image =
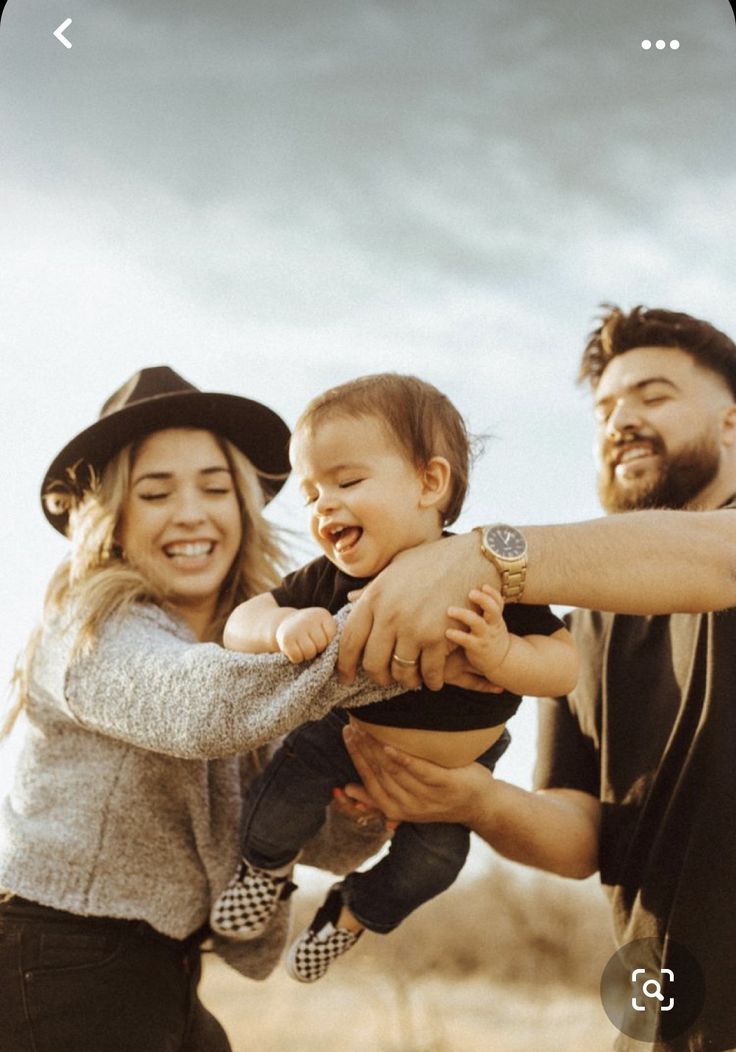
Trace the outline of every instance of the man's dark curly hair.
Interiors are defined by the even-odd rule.
[[[599,327],[590,334],[582,356],[577,382],[587,382],[595,389],[605,368],[613,358],[635,348],[656,346],[677,348],[689,354],[700,365],[716,373],[724,379],[736,400],[736,345],[729,337],[709,323],[687,314],[661,309],[648,309],[640,304],[627,313],[616,306],[603,303]]]

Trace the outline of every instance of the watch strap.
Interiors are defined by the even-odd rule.
[[[473,529],[479,533],[482,554],[496,567],[500,577],[500,591],[505,602],[518,602],[524,590],[527,571],[527,555],[526,548],[521,556],[507,558],[492,550],[486,545],[486,531],[499,524],[493,524],[493,526],[478,526]]]

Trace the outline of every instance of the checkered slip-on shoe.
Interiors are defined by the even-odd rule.
[[[286,957],[286,970],[291,977],[301,982],[310,983],[323,977],[332,962],[349,950],[356,943],[363,931],[356,933],[335,926],[343,906],[340,892],[341,884],[336,884],[331,888],[325,901],[316,914],[311,923],[292,944]]]
[[[267,928],[276,911],[279,902],[289,897],[296,886],[289,878],[289,874],[278,874],[253,866],[243,858],[236,874],[215,902],[210,913],[210,925],[213,931],[222,937],[245,941],[258,938]]]

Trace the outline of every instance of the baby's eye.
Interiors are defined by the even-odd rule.
[[[167,492],[156,492],[154,493],[140,493],[139,495],[140,499],[147,501],[159,501],[166,498],[170,494]]]
[[[365,480],[361,478],[354,479],[343,481],[339,483],[339,488],[348,488],[357,484]]]
[[[228,494],[232,492],[231,487],[206,487],[208,488],[204,491],[209,494],[215,494],[219,495]]]

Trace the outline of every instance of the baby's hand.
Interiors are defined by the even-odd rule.
[[[336,623],[334,617],[325,608],[316,607],[296,610],[283,620],[276,630],[275,637],[280,651],[293,663],[300,663],[313,658],[318,654],[324,651],[336,634]]]
[[[452,607],[448,609],[448,616],[466,626],[466,629],[452,628],[447,629],[445,637],[453,643],[462,647],[469,662],[474,668],[492,681],[495,672],[505,659],[510,645],[509,633],[502,616],[504,603],[501,594],[489,585],[485,585],[480,589],[474,589],[469,594],[469,599],[481,612],[468,608]]]
[[[457,647],[447,656],[444,672],[445,682],[469,690],[486,693],[501,693],[503,688],[493,683],[473,666],[463,650]]]

